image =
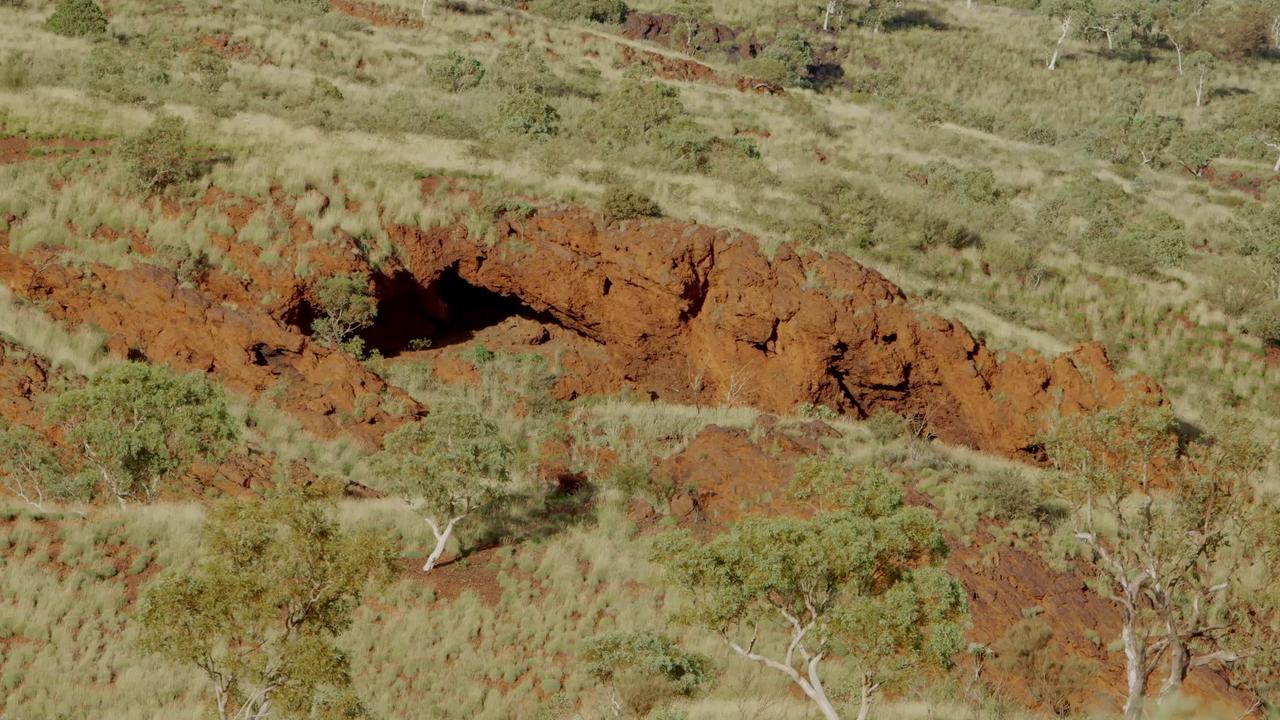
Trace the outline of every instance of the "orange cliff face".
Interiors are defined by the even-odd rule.
[[[1052,416],[1116,406],[1131,396],[1162,403],[1161,389],[1148,378],[1120,379],[1099,344],[1087,344],[1049,360],[1032,351],[1001,360],[959,324],[914,310],[901,290],[876,272],[840,255],[799,254],[784,246],[768,259],[754,240],[675,220],[605,225],[581,208],[566,208],[499,223],[498,241],[491,246],[470,240],[460,228],[392,228],[408,272],[427,289],[457,282],[517,301],[530,312],[600,350],[605,360],[571,369],[568,394],[620,390],[598,385],[618,380],[670,402],[748,405],[787,414],[803,404],[820,404],[861,418],[883,409],[923,420],[928,431],[943,440],[1006,456],[1036,457],[1036,441]],[[441,293],[439,303],[447,308],[452,298]]]
[[[1037,440],[1052,416],[1116,406],[1132,396],[1163,403],[1161,390],[1147,378],[1120,379],[1099,345],[1084,345],[1051,360],[1031,351],[1001,360],[959,324],[915,311],[899,287],[844,256],[796,252],[785,245],[768,258],[753,239],[689,223],[667,220],[607,224],[585,209],[571,206],[496,221],[497,243],[473,240],[462,223],[431,229],[389,227],[399,258],[373,269],[351,248],[337,247],[317,261],[321,275],[342,272],[370,273],[380,319],[366,336],[391,356],[410,339],[447,334],[469,316],[517,312],[534,319],[561,338],[559,394],[565,397],[635,390],[672,403],[745,405],[783,414],[810,403],[862,418],[884,409],[921,420],[927,432],[945,441],[1011,457],[1038,458]],[[282,407],[320,437],[350,434],[376,447],[387,430],[426,411],[347,355],[314,342],[305,333],[316,310],[308,279],[258,263],[251,244],[216,236],[215,241],[246,273],[238,279],[213,271],[194,288],[181,286],[167,270],[141,264],[125,271],[97,265],[76,270],[40,258],[47,250],[22,257],[0,249],[0,281],[68,326],[89,322],[106,333],[110,352],[213,374],[232,391],[254,398],[274,390]],[[311,234],[303,222],[290,230],[298,241]],[[393,416],[381,408],[387,398],[399,411]]]

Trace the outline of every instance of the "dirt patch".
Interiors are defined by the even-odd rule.
[[[62,138],[39,140],[18,136],[0,138],[0,165],[36,160],[67,153],[72,153],[89,148],[103,147],[109,145],[112,141],[105,139],[87,140],[71,138]]]
[[[401,561],[401,576],[417,580],[434,590],[438,598],[453,602],[464,592],[470,591],[476,594],[482,603],[492,607],[500,602],[503,590],[498,580],[501,570],[500,561],[496,556],[497,548],[489,548],[470,554],[463,558],[449,558],[448,556],[428,573],[424,574],[421,569],[422,560],[417,558],[407,558]]]
[[[253,45],[246,41],[236,39],[229,35],[225,34],[208,35],[199,37],[197,41],[200,45],[212,50],[228,60],[236,61],[255,62],[261,64],[270,64]]]
[[[422,20],[405,11],[370,2],[359,2],[352,0],[331,0],[331,9],[380,27],[394,27],[414,29],[419,29],[425,26]]]
[[[637,66],[647,68],[659,77],[670,80],[697,82],[718,82],[720,76],[709,66],[690,59],[672,57],[651,51],[637,49],[627,45],[620,46],[622,64],[628,66]]]

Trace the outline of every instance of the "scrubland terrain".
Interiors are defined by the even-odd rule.
[[[1004,0],[995,3],[753,0],[472,0],[0,0],[0,716],[11,719],[352,718],[1242,718],[1280,714],[1280,464],[1280,8],[1268,0]]]

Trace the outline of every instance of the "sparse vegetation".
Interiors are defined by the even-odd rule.
[[[11,718],[644,718],[668,720],[1114,717],[1229,718],[1280,708],[1276,666],[1280,303],[1280,24],[1273,0],[794,3],[790,0],[204,1],[0,0],[0,701]]]

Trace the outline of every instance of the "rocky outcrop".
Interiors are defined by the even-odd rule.
[[[726,61],[732,62],[753,57],[762,50],[758,44],[744,39],[739,31],[727,25],[712,22],[687,19],[671,14],[656,14],[633,12],[628,14],[621,28],[622,35],[632,39],[648,41],[685,52],[705,54],[709,56],[722,54]]]
[[[56,320],[72,326],[90,324],[107,334],[107,349],[117,358],[143,359],[168,365],[179,371],[209,372],[231,391],[249,398],[268,397],[300,421],[307,430],[325,439],[348,433],[376,447],[383,433],[402,419],[382,408],[388,399],[408,416],[419,413],[418,405],[398,390],[389,387],[348,355],[313,343],[298,330],[277,322],[265,312],[216,301],[199,291],[181,286],[170,270],[143,264],[124,271],[100,265],[77,269],[0,249],[0,281],[38,306]]]
[[[958,323],[915,311],[902,291],[879,274],[843,256],[796,252],[785,245],[768,258],[753,239],[683,222],[665,221],[607,225],[578,208],[561,208],[499,223],[499,241],[492,246],[470,240],[462,228],[394,228],[393,235],[409,273],[426,288],[457,281],[516,301],[532,312],[604,349],[609,365],[600,372],[620,377],[652,396],[675,402],[749,404],[772,412],[790,412],[804,404],[822,405],[860,418],[884,409],[920,419],[930,433],[946,441],[1008,456],[1037,457],[1037,439],[1052,416],[1113,406],[1134,395],[1160,402],[1160,389],[1148,378],[1120,379],[1099,345],[1084,345],[1051,360],[1031,351],[1001,359]]]

